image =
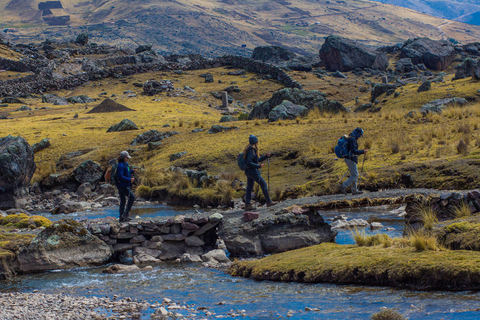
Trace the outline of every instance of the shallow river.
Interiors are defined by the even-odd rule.
[[[447,292],[422,292],[385,288],[358,286],[343,286],[319,284],[278,283],[269,281],[257,282],[252,280],[231,277],[223,272],[190,264],[167,263],[160,266],[155,266],[153,270],[129,274],[102,274],[103,267],[53,272],[18,277],[12,282],[0,282],[0,292],[17,291],[30,292],[36,289],[43,293],[63,293],[73,295],[91,296],[128,297],[139,300],[160,301],[166,296],[178,303],[183,303],[206,307],[215,314],[211,318],[220,315],[225,315],[232,310],[246,310],[246,319],[286,319],[288,311],[293,310],[292,319],[369,319],[371,315],[384,307],[395,308],[410,319],[480,319],[480,293],[464,292],[455,293]],[[396,229],[387,233],[393,236],[401,235],[403,227],[403,219],[392,213],[385,207],[326,212],[322,214],[326,220],[342,213],[351,218],[376,219],[386,227],[392,227]],[[187,211],[164,206],[151,206],[136,209],[134,213],[144,217],[163,215],[168,216],[179,214]],[[116,210],[109,209],[100,211],[81,213],[71,217],[78,219],[103,217],[108,215],[116,216]],[[337,242],[343,244],[355,243],[350,231],[340,231],[337,237]],[[146,310],[143,319],[149,319],[153,310]],[[321,312],[305,311],[305,307],[321,309]],[[58,219],[63,217],[45,215],[52,219]]]

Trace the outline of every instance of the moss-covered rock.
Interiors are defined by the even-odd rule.
[[[232,276],[241,276],[258,280],[291,281],[314,283],[356,284],[367,285],[402,287],[420,290],[480,290],[480,253],[469,251],[426,251],[418,252],[411,248],[360,247],[353,245],[344,246],[330,243],[325,243],[318,245],[269,256],[260,260],[235,262],[228,271]]]
[[[34,216],[30,216],[24,213],[16,214],[6,216],[0,218],[0,225],[8,227],[13,227],[22,229],[25,228],[34,229],[40,227],[46,227],[50,226],[52,222],[48,219],[44,217],[35,215]]]
[[[471,250],[480,251],[480,223],[476,222],[463,221],[457,222],[446,225],[437,230],[437,236],[441,244],[450,249],[455,250]]]
[[[66,269],[74,267],[81,267],[93,265],[100,265],[108,261],[113,253],[111,248],[98,238],[89,233],[82,224],[73,220],[61,220],[52,224],[44,230],[35,238],[31,242],[28,246],[20,249],[17,255],[18,267],[18,271],[24,273],[38,272],[55,269]]]

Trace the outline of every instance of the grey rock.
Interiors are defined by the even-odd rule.
[[[33,110],[29,107],[25,105],[21,107],[20,108],[15,110],[16,111],[29,111]]]
[[[309,111],[309,109],[301,105],[296,105],[289,101],[285,100],[280,104],[274,107],[270,112],[268,118],[268,122],[272,122],[280,120],[292,120],[298,117],[303,117],[307,115]]]
[[[124,119],[119,123],[115,125],[110,127],[107,131],[108,132],[116,132],[134,130],[139,130],[135,123],[132,121],[128,119]]]
[[[89,103],[94,102],[97,100],[92,98],[91,98],[86,95],[77,95],[79,96],[74,96],[67,98],[67,101],[70,103],[76,104],[79,103]]]
[[[15,207],[22,197],[28,194],[28,189],[30,181],[35,171],[36,167],[34,159],[34,152],[26,140],[20,136],[16,137],[10,135],[0,139],[0,209],[6,209]]]
[[[72,173],[72,177],[79,183],[82,184],[88,182],[93,185],[97,183],[101,179],[103,175],[103,170],[101,166],[92,160],[88,160],[83,162],[76,167]]]
[[[213,125],[208,132],[210,134],[214,134],[222,132],[230,131],[231,130],[238,129],[238,127],[233,127],[235,126],[229,127],[221,126],[217,125]]]
[[[89,37],[88,33],[80,33],[77,37],[75,41],[75,43],[76,43],[82,46],[86,46],[88,43]]]
[[[152,45],[150,44],[146,44],[148,45],[142,45],[138,46],[135,50],[136,54],[138,54],[146,51],[150,51],[152,49]]]
[[[57,95],[53,94],[46,94],[42,96],[42,103],[50,103],[56,105],[68,105],[68,102],[66,98],[62,97],[58,97]]]
[[[205,245],[205,244],[206,243],[197,236],[193,235],[186,238],[185,241],[186,246],[193,247],[199,247]]]
[[[222,116],[219,122],[221,123],[224,122],[230,122],[237,121],[239,120],[235,117],[231,115],[226,115]]]
[[[388,84],[380,83],[374,85],[371,91],[371,103],[374,103],[376,99],[384,93],[387,93],[388,91],[393,89],[394,90],[396,89],[396,85],[392,84]]]
[[[334,72],[329,75],[336,78],[338,78],[346,79],[347,78],[344,74],[337,70],[337,71]]]
[[[15,97],[6,97],[1,100],[2,105],[3,104],[12,104],[16,103],[20,104],[24,104],[25,103],[21,100]]]
[[[431,88],[431,82],[427,80],[427,81],[424,82],[418,87],[417,92],[422,92],[429,91]]]
[[[151,96],[155,95],[159,93],[170,91],[174,90],[174,86],[172,82],[169,80],[155,81],[157,80],[149,80],[147,81],[146,81],[143,87],[143,90],[146,95]]]
[[[202,260],[206,262],[213,260],[216,262],[221,263],[230,262],[230,261],[223,250],[219,249],[214,249],[216,250],[212,250],[201,256]]]
[[[51,146],[50,140],[46,138],[44,138],[39,142],[32,145],[32,150],[33,148],[34,153],[36,153],[45,149]]]
[[[406,73],[410,72],[414,70],[414,66],[411,59],[409,58],[403,58],[396,62],[395,67],[395,71],[399,73]]]
[[[437,99],[429,102],[420,108],[420,112],[424,113],[425,114],[431,112],[437,113],[441,113],[443,109],[444,109],[451,106],[463,106],[467,104],[467,99],[455,97],[453,98]]]
[[[24,273],[40,272],[49,270],[60,269],[67,269],[77,267],[84,267],[104,264],[110,259],[113,253],[111,248],[101,240],[87,231],[82,224],[72,220],[61,220],[54,223],[49,227],[42,231],[27,247],[21,248],[17,255],[18,265],[18,271]]]
[[[400,55],[400,58],[410,58],[413,64],[419,64],[423,63],[426,67],[432,70],[443,70],[449,67],[455,59],[455,49],[449,41],[443,40],[433,40],[426,38],[416,38],[407,40],[403,45]]]
[[[170,158],[169,159],[171,162],[179,159],[183,156],[189,152],[186,151],[182,151],[184,152],[180,152],[170,155]]]
[[[362,105],[361,105],[354,109],[355,114],[356,113],[358,112],[362,112],[370,110],[373,106],[373,104],[371,103],[367,103]]]
[[[290,50],[277,46],[261,46],[255,48],[252,54],[252,59],[256,60],[260,60],[266,62],[272,62],[276,63],[282,61],[287,61],[295,58],[296,56],[294,52]]]
[[[327,70],[332,71],[350,71],[359,68],[361,69],[366,68],[384,70],[388,67],[388,59],[385,53],[377,52],[349,39],[336,36],[330,36],[326,38],[320,50],[320,58],[324,63]]]
[[[174,131],[160,132],[154,129],[141,134],[136,137],[130,144],[131,146],[135,146],[139,144],[146,144],[152,142],[158,142],[175,135],[179,134],[178,132]]]

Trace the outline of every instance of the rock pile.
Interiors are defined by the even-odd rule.
[[[169,80],[155,81],[157,80],[147,80],[143,86],[143,90],[146,95],[151,96],[164,92],[173,91],[174,87],[173,83]]]
[[[128,251],[132,253],[133,261],[137,264],[166,261],[179,259],[190,262],[204,262],[212,264],[230,263],[223,250],[217,250],[217,243],[216,227],[224,217],[217,213],[209,216],[199,214],[187,217],[183,216],[178,216],[163,221],[153,220],[131,221],[127,223],[118,223],[116,219],[110,218],[105,218],[88,221],[85,225],[89,231],[107,244],[111,246],[116,254],[124,254]]]
[[[132,111],[136,111],[134,110],[129,108],[110,99],[105,99],[105,100],[100,103],[100,104],[89,111],[86,113],[102,113],[115,112]]]
[[[130,144],[131,146],[135,146],[139,144],[147,144],[149,143],[161,141],[174,135],[180,134],[178,132],[174,131],[160,132],[157,130],[153,129],[137,136]]]

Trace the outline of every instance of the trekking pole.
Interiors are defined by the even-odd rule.
[[[269,156],[267,159],[267,186],[268,190],[270,190],[269,183],[270,183],[270,179],[269,164]]]
[[[365,153],[364,155],[362,165],[362,167],[359,178],[358,183],[359,184],[360,184],[362,176],[364,169],[365,157]]]

